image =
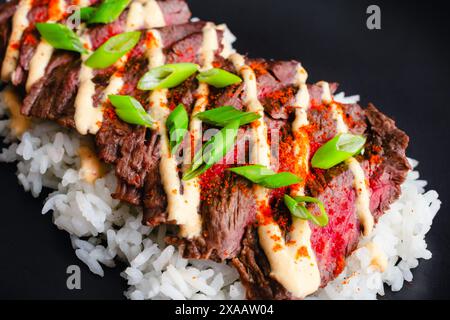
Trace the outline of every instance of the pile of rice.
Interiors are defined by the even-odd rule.
[[[164,240],[167,227],[150,228],[141,224],[142,211],[112,199],[111,192],[115,190],[116,182],[113,171],[91,185],[81,179],[80,160],[77,154],[81,137],[74,132],[63,129],[54,123],[44,122],[34,122],[31,128],[19,139],[12,137],[8,126],[9,119],[0,120],[0,134],[10,146],[0,152],[0,162],[17,162],[17,176],[20,184],[35,197],[39,196],[44,187],[55,190],[48,197],[42,209],[42,214],[52,212],[54,224],[60,229],[69,232],[76,255],[95,274],[103,276],[103,267],[114,267],[117,260],[125,261],[128,265],[121,275],[128,281],[129,289],[123,294],[130,299],[244,299],[245,291],[233,267],[208,261],[187,260],[182,258],[175,247],[165,245]],[[403,184],[401,197],[380,220],[371,236],[361,240],[361,247],[348,258],[346,268],[339,277],[315,294],[312,298],[327,299],[375,299],[384,293],[384,284],[389,285],[394,292],[403,288],[404,281],[413,281],[411,269],[417,267],[420,259],[430,259],[432,255],[427,248],[425,237],[440,206],[437,191],[425,191],[426,181],[419,179],[419,173],[414,171],[409,173],[407,181]],[[388,257],[388,265],[384,273],[371,266],[371,253],[363,244],[373,241]],[[343,102],[354,102],[358,100],[357,96],[346,98],[343,93],[335,97]],[[0,94],[0,119],[6,117],[6,110]],[[410,160],[413,167],[417,167],[418,161]]]

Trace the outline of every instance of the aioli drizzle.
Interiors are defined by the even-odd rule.
[[[45,39],[41,39],[40,43],[39,43],[33,56],[30,61],[30,65],[26,85],[26,91],[29,92],[32,86],[40,79],[45,75],[45,71],[54,51],[54,49]],[[49,17],[48,23],[52,22],[56,22],[62,19],[66,10],[66,5],[65,0],[59,0],[55,3],[49,2],[49,14],[52,12],[57,12],[57,14]],[[54,5],[57,8],[53,8]]]
[[[165,123],[170,111],[167,105],[167,89],[152,91],[150,98],[151,107],[150,112],[155,122],[156,129],[159,133],[160,137],[160,152],[161,156],[160,165],[160,170],[163,186],[168,199],[168,220],[176,222],[180,227],[180,236],[187,238],[192,238],[200,235],[202,223],[198,210],[200,203],[200,188],[197,178],[186,182],[180,180],[178,170],[178,164],[174,155],[170,154],[169,142]],[[214,52],[218,49],[216,28],[213,24],[209,23],[203,28],[203,40],[200,52],[203,68],[211,68],[214,60]],[[193,117],[197,112],[201,112],[205,109],[208,102],[207,97],[209,93],[208,85],[204,84],[200,84],[197,92],[198,98],[195,104],[190,124],[190,135],[193,139],[194,143],[194,148],[201,141],[202,135],[201,121]],[[152,35],[155,40],[156,45],[148,50],[149,63],[149,67],[152,68],[164,65],[165,61],[162,40],[159,33],[153,29]],[[190,151],[185,153],[190,155]],[[184,192],[181,192],[182,187]]]
[[[275,279],[297,298],[302,298],[317,290],[320,284],[320,275],[310,241],[311,232],[308,222],[294,219],[293,231],[291,233],[291,238],[296,244],[289,247],[285,242],[280,226],[272,219],[268,221],[267,217],[263,217],[260,209],[256,216],[259,223],[258,230],[260,243],[269,261],[271,268],[271,276]],[[270,152],[267,140],[267,128],[264,121],[264,108],[258,100],[256,77],[252,69],[245,64],[244,58],[240,55],[234,54],[230,58],[243,77],[246,88],[245,95],[245,101],[248,111],[255,112],[261,115],[261,119],[252,123],[252,130],[254,141],[256,145],[252,150],[251,159],[252,163],[264,165],[270,168]],[[295,128],[300,129],[302,125],[307,124],[306,109],[309,104],[309,96],[305,83],[306,79],[304,70],[300,69],[298,73],[300,90],[297,97],[297,103],[300,108],[297,112]],[[268,199],[268,190],[255,184],[254,189],[259,209],[269,206]],[[304,250],[303,254],[298,255],[299,250]]]
[[[77,95],[76,105],[75,120],[77,130],[82,134],[90,133],[95,134],[99,129],[103,120],[103,109],[101,106],[95,107],[93,104],[92,93],[86,98],[80,97],[82,86],[84,90],[90,93],[93,85],[95,93],[95,86],[92,82],[93,70],[83,64],[81,68],[85,76],[83,83],[80,83],[80,89]],[[164,17],[158,3],[154,0],[140,0],[132,3],[129,8],[126,24],[126,31],[135,31],[144,28],[152,28],[165,26],[165,22]],[[122,72],[116,71],[110,78],[108,84],[103,93],[102,103],[106,102],[109,95],[119,93],[124,84]],[[119,69],[125,65],[128,60],[129,55],[127,54],[117,61],[115,67]]]
[[[2,66],[1,75],[1,79],[5,82],[9,82],[13,73],[16,68],[19,57],[19,45],[24,31],[29,25],[29,21],[27,17],[28,13],[32,6],[32,0],[21,0],[18,5],[17,9],[13,17],[12,30],[8,45]]]
[[[289,234],[293,245],[289,247],[291,254],[291,260],[294,253],[295,255],[295,268],[298,275],[297,283],[298,287],[297,290],[301,295],[296,297],[302,298],[316,291],[320,286],[321,278],[314,250],[312,249],[311,238],[311,228],[308,220],[303,220],[293,216],[292,229]],[[305,69],[299,65],[296,77],[296,84],[299,89],[296,96],[295,104],[296,108],[295,119],[292,125],[292,129],[295,140],[295,153],[304,174],[303,181],[306,181],[306,175],[309,170],[309,143],[308,134],[304,129],[309,123],[307,113],[310,103],[310,97],[306,82],[308,75]],[[304,182],[299,190],[291,189],[292,196],[304,196]],[[301,250],[304,254],[297,255]]]
[[[191,204],[190,210],[186,216],[187,223],[180,226],[180,236],[188,238],[199,235],[201,231],[201,217],[198,213],[198,208],[200,204],[200,193],[201,191],[198,177],[184,182],[184,198],[189,200]],[[195,153],[202,142],[202,121],[195,117],[198,113],[205,111],[208,103],[209,87],[206,83],[200,83],[196,93],[197,97],[191,116],[190,123],[190,130],[189,135],[193,142],[187,149],[186,155],[189,159],[191,155],[191,146]],[[202,71],[213,68],[214,57],[215,53],[218,48],[218,40],[216,26],[212,23],[208,22],[203,29],[203,36],[202,45],[199,53],[202,66]]]
[[[81,134],[85,135],[89,133],[96,134],[103,120],[103,111],[101,107],[96,108],[93,104],[93,96],[95,93],[95,85],[92,80],[94,73],[93,69],[85,65],[84,61],[89,57],[89,53],[81,55],[83,62],[81,66],[79,78],[80,80],[79,88],[75,100],[75,114],[74,118],[77,131]],[[86,33],[81,39],[84,43],[85,47],[91,48],[91,43],[89,38],[89,34]]]
[[[345,161],[354,176],[354,187],[357,195],[356,202],[356,210],[363,229],[363,235],[368,236],[372,231],[374,227],[374,218],[370,211],[370,197],[363,168],[355,158],[352,157]],[[336,122],[336,128],[338,133],[348,133],[348,128],[343,117],[342,109],[333,101],[329,85],[327,82],[322,81],[316,84],[323,88],[322,100],[331,107],[332,114],[333,118]]]
[[[144,11],[144,19],[145,27],[148,28],[157,28],[165,26],[166,24],[164,15],[158,3],[154,0],[140,0],[140,2],[144,4],[143,13]]]
[[[19,137],[26,131],[31,127],[31,119],[21,114],[20,110],[22,105],[21,97],[15,92],[13,88],[8,86],[5,90],[1,91],[1,97],[6,107],[9,111],[10,117],[10,121],[9,125],[11,132],[15,137]]]

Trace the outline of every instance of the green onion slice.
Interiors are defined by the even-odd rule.
[[[134,47],[139,41],[141,33],[139,32],[126,32],[114,36],[109,39],[96,50],[85,62],[86,65],[92,68],[99,69],[106,68],[112,65],[124,55],[134,48]]]
[[[84,47],[78,36],[70,29],[65,25],[57,23],[36,23],[36,27],[39,32],[44,39],[51,45],[55,48],[60,49],[82,53],[87,53],[87,51]]]
[[[101,5],[97,7],[95,11],[89,19],[87,24],[101,23],[105,24],[110,23],[117,19],[123,11],[127,7],[131,0],[104,0]]]
[[[202,72],[197,76],[198,81],[206,83],[213,86],[217,88],[223,88],[234,84],[241,83],[242,79],[238,76],[222,69],[214,68],[209,70]]]
[[[142,106],[139,101],[134,98],[130,96],[120,95],[109,95],[108,97],[111,103],[115,108],[116,113],[119,118],[124,121],[131,124],[140,125],[148,127],[152,127],[152,119],[150,116]]]
[[[190,180],[200,175],[210,168],[224,157],[234,145],[237,136],[239,125],[239,121],[236,120],[231,122],[210,139],[203,147],[202,150],[197,153],[194,158],[193,163],[189,170],[182,176],[184,181]]]
[[[180,104],[173,110],[169,116],[166,121],[166,125],[168,129],[169,133],[171,154],[175,154],[178,147],[183,140],[188,130],[188,115],[183,104]]]
[[[82,7],[84,8],[80,8],[80,17],[81,21],[87,21],[91,19],[96,11],[97,11],[97,8],[91,7]]]
[[[291,197],[288,195],[284,195],[284,201],[292,215],[296,217],[304,220],[308,220],[321,227],[325,227],[328,223],[329,219],[322,201],[316,198],[303,196]],[[318,206],[321,213],[319,216],[313,215],[306,207],[303,203],[314,203]]]
[[[250,123],[262,117],[256,113],[252,112],[243,112],[231,106],[223,106],[218,108],[213,109],[203,112],[197,114],[196,117],[205,122],[212,125],[222,127],[226,126],[230,122],[235,120],[239,120],[240,126]]]
[[[296,175],[292,173],[288,172],[284,172],[276,173],[270,169],[262,165],[251,165],[247,166],[244,166],[226,169],[244,177],[253,182],[266,188],[275,189],[289,186],[295,184],[300,183],[301,179]]]
[[[168,64],[158,67],[152,69],[147,72],[140,80],[137,87],[141,90],[153,90],[166,88],[170,89],[176,87],[187,79],[199,69],[198,65],[191,63],[180,63],[176,64]]]
[[[366,141],[366,137],[359,135],[354,135],[345,133],[343,134],[339,134],[325,144],[317,150],[313,157],[311,161],[312,167],[317,168],[324,169],[328,169],[346,160],[354,155],[360,153]]]
[[[83,21],[88,21],[92,18],[94,14],[97,10],[97,8],[93,7],[84,7],[79,9],[80,20]],[[78,13],[75,12],[72,16],[73,16]]]
[[[75,12],[67,19],[73,21],[77,18],[79,18],[80,21],[87,21],[92,17],[96,10],[96,8],[92,7],[84,7],[82,8],[76,9]]]

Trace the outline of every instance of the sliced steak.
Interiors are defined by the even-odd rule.
[[[12,18],[17,8],[18,0],[12,1],[0,4],[0,69],[3,62],[4,57],[8,44],[11,31]]]
[[[192,34],[196,33],[201,32],[206,23],[207,22],[201,21],[196,22],[191,22],[187,23],[170,25],[166,27],[159,29],[159,32],[163,41],[164,47],[167,48],[171,47],[177,42]]]
[[[406,157],[405,151],[409,142],[409,137],[402,131],[397,128],[394,121],[382,113],[374,106],[374,105],[370,104],[365,111],[368,121],[370,130],[369,135],[371,143],[370,148],[367,149],[366,162],[366,166],[370,164],[370,177],[369,182],[371,193],[371,199],[370,208],[373,215],[377,219],[387,210],[392,202],[399,198],[401,191],[401,184],[406,180],[407,173],[412,169]]]
[[[120,15],[117,19],[112,22],[108,24],[97,24],[89,28],[88,32],[92,47],[92,50],[95,50],[111,37],[125,31],[127,17],[129,9],[125,9]]]
[[[103,161],[116,165],[116,174],[120,181],[119,188],[124,189],[123,184],[128,185],[127,191],[131,186],[138,189],[144,194],[146,210],[146,218],[162,221],[163,217],[155,218],[159,215],[164,215],[165,210],[156,210],[148,199],[153,199],[155,194],[160,195],[164,192],[159,184],[152,185],[147,182],[146,176],[151,171],[150,181],[160,174],[154,171],[160,168],[153,163],[160,160],[152,157],[146,145],[148,141],[146,137],[150,134],[149,130],[136,126],[131,126],[114,117],[105,121],[96,136],[96,142],[100,157]],[[144,54],[138,54],[143,52],[143,47],[148,39],[144,37],[131,53],[131,57],[123,69],[123,74],[125,86],[120,93],[136,97],[145,106],[149,109],[148,100],[149,92],[144,92],[137,89],[137,83],[148,69],[148,60]],[[171,91],[168,98],[170,106],[175,107],[181,102],[189,109],[194,101],[194,93],[198,85],[194,77]],[[161,34],[164,45],[176,44],[184,38],[189,31],[196,32],[202,28],[205,23],[196,23],[191,26],[184,25],[188,30],[180,31],[178,27],[169,26],[160,29]],[[119,196],[124,192],[116,192],[114,197],[127,201]],[[101,99],[101,89],[96,96],[96,102]],[[99,81],[105,81],[103,87],[107,85],[108,81],[99,76]],[[164,196],[160,202],[165,204]],[[115,112],[109,108],[109,114]],[[145,193],[141,190],[145,186]]]
[[[166,222],[167,218],[167,198],[163,187],[159,168],[160,160],[159,137],[158,133],[152,132],[149,140],[150,142],[150,154],[152,161],[147,173],[146,179],[144,185],[144,193],[143,197],[144,207],[144,215],[143,220],[145,224],[152,226],[156,226]]]
[[[78,56],[71,59],[79,61],[71,61],[71,63],[64,63],[68,75],[68,79],[63,79],[60,88],[64,88],[58,98],[54,98],[54,87],[48,87],[46,84],[52,79],[59,78],[62,70],[60,53],[57,49],[50,63],[47,67],[45,77],[36,83],[31,89],[26,99],[23,109],[24,114],[44,119],[59,120],[63,125],[74,126],[73,116],[75,112],[73,103],[78,89],[78,80],[79,66],[81,63]],[[114,35],[124,31],[126,21],[126,17],[128,10],[125,10],[118,19],[111,23],[106,25],[102,24],[96,25],[89,29],[89,34],[92,42],[93,50],[97,48],[109,38]],[[101,101],[102,95],[102,91],[108,83],[111,76],[116,70],[113,67],[95,71],[95,76],[93,80],[96,84],[97,92],[94,96],[94,102],[96,105]],[[142,65],[135,65],[128,64],[125,69],[130,74],[137,71],[141,74],[147,70]],[[138,51],[142,46],[137,46],[131,53],[132,57],[139,56],[143,56],[143,51]],[[23,60],[28,63],[32,56],[31,50],[29,53],[21,52],[22,56],[29,58]],[[185,10],[180,11],[184,18],[174,19],[181,23],[187,22],[185,15]],[[179,7],[183,1],[166,1],[176,3]],[[61,100],[65,101],[63,105],[55,105]],[[135,60],[130,59],[134,64]],[[58,119],[59,115],[63,119]],[[173,13],[179,12],[175,10]],[[144,40],[139,43],[144,43]]]
[[[78,77],[81,61],[76,54],[61,51],[54,54],[49,64],[46,69],[46,76],[33,85],[23,104],[21,112],[25,115],[43,119],[55,120],[66,126],[74,127],[73,117],[75,111],[73,106],[77,91],[79,82]]]
[[[252,300],[271,300],[275,299],[280,300],[286,300],[291,298],[290,293],[285,290],[279,283],[270,277],[270,265],[259,243],[257,231],[257,227],[250,226],[246,229],[244,238],[242,242],[242,248],[237,257],[232,260],[234,266],[240,274],[240,278],[242,283],[246,289],[246,298]]]
[[[187,4],[184,0],[167,0],[163,1],[157,1],[163,14],[165,19],[166,25],[170,25],[181,24],[188,22],[191,16],[191,13]]]
[[[316,255],[321,276],[321,287],[325,285],[340,274],[345,266],[345,259],[358,247],[361,231],[360,223],[356,211],[356,193],[354,187],[354,176],[345,163],[326,170],[312,169],[306,181],[306,194],[318,198],[323,201],[329,217],[329,223],[325,228],[310,224],[312,232],[311,243]],[[405,153],[408,143],[408,138],[405,133],[395,127],[395,123],[376,109],[372,104],[365,110],[356,104],[342,106],[349,131],[355,134],[365,134],[368,138],[364,154],[357,157],[365,172],[370,192],[370,209],[376,221],[400,195],[400,187],[410,169]],[[276,295],[285,290],[276,287],[277,283],[270,276],[270,269],[263,252],[255,244],[251,247],[245,246],[237,258],[233,260],[247,289],[247,297],[253,299],[277,299]],[[322,105],[313,105],[308,114],[311,125],[309,129],[312,146],[311,155],[324,143],[336,135],[334,119],[332,120],[329,107]],[[284,221],[289,222],[290,214],[282,202],[271,202],[274,215],[285,215]],[[315,214],[319,214],[318,208],[312,205],[308,208]],[[247,236],[252,240],[257,236],[256,231]],[[320,89],[312,86],[309,91]],[[289,294],[280,297],[289,299]]]
[[[201,64],[201,58],[199,53],[202,45],[203,39],[203,32],[198,32],[190,35],[179,41],[173,45],[170,49],[166,50],[166,56],[167,63],[178,63],[189,62],[194,63]],[[223,49],[222,41],[223,35],[223,31],[217,31],[218,41],[218,48],[216,53],[219,54]]]
[[[29,27],[25,30],[20,42],[19,55],[19,59],[18,64],[12,78],[12,83],[17,86],[25,83],[28,73],[31,60],[40,41],[40,35],[35,26],[36,23],[46,22],[49,18],[49,7],[50,5],[48,0],[35,0],[27,16],[29,23]]]
[[[275,119],[287,119],[289,112],[288,108],[294,104],[296,90],[294,85],[296,70],[299,63],[295,61],[279,62],[268,61],[261,59],[248,61],[251,68],[254,70],[257,77],[259,99],[265,108],[266,112]]]
[[[203,232],[202,236],[193,240],[173,238],[168,239],[170,243],[178,245],[180,251],[184,257],[192,259],[212,259],[218,261],[223,261],[235,257],[240,250],[244,231],[248,225],[254,222],[256,211],[256,206],[251,183],[224,170],[223,165],[216,165],[201,177],[202,192],[200,213],[201,213],[203,224],[202,228]],[[220,184],[221,188],[217,188]]]

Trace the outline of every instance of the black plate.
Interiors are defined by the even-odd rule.
[[[448,124],[450,113],[449,78],[450,74],[448,13],[439,1],[376,1],[381,8],[382,29],[371,31],[366,26],[368,1],[316,1],[238,0],[216,1],[192,0],[190,5],[195,17],[227,23],[239,39],[236,45],[240,52],[255,56],[278,59],[299,59],[310,73],[310,81],[324,80],[340,82],[342,90],[349,94],[360,93],[363,103],[373,102],[384,112],[397,120],[398,125],[412,137],[408,155],[421,161],[420,170],[423,178],[427,179],[431,188],[439,191],[443,206],[427,239],[434,256],[431,261],[423,261],[414,272],[414,281],[398,293],[387,293],[387,299],[425,299],[450,298],[450,279],[449,238],[450,217],[448,213],[449,186],[448,151],[450,147]],[[105,279],[95,276],[75,257],[67,234],[55,228],[49,216],[41,216],[42,199],[34,199],[18,185],[13,165],[0,164],[0,185],[2,222],[0,226],[0,250],[2,257],[0,268],[0,298],[77,299],[123,299],[122,293],[126,288],[126,282],[118,276],[122,268],[112,270],[105,268]],[[82,290],[69,291],[66,287],[66,267],[76,263],[82,268]]]

